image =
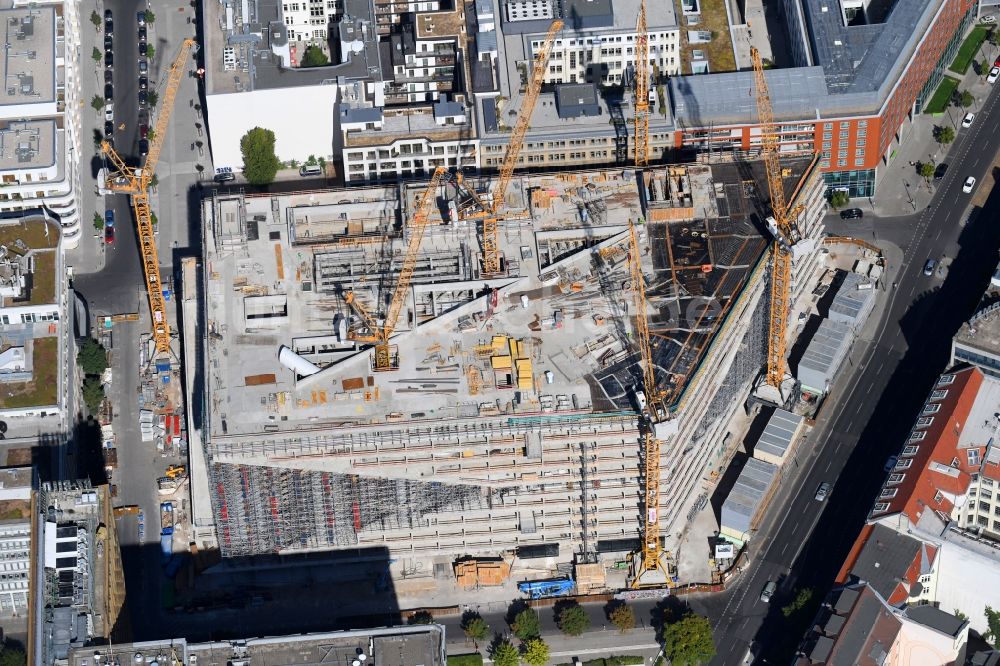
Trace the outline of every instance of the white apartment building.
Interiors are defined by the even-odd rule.
[[[76,62],[78,51],[79,21],[75,2],[58,3],[59,12],[53,4],[25,2],[23,6],[0,10],[5,28],[4,88],[0,88],[0,179],[3,185],[0,195],[0,214],[42,208],[59,219],[65,248],[77,247],[81,234],[79,203],[80,179],[78,166],[80,142],[79,87]]]
[[[282,17],[288,29],[288,41],[293,42],[310,43],[326,41],[328,36],[328,27],[330,23],[338,14],[338,0],[297,0],[293,2],[282,2]]]
[[[31,527],[28,520],[0,521],[0,617],[24,616],[27,612],[28,604],[30,557]]]
[[[544,82],[558,83],[596,82],[602,85],[616,85],[628,80],[626,73],[635,60],[635,49],[637,34],[633,31],[620,34],[584,35],[555,39]],[[680,34],[678,29],[649,31],[648,36],[651,68],[662,75],[674,76],[680,74]],[[544,40],[534,38],[531,43],[532,54],[539,49]]]

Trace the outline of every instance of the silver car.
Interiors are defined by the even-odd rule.
[[[824,501],[829,495],[831,488],[830,484],[826,482],[822,482],[819,486],[815,494],[814,499],[820,502]]]
[[[777,587],[776,583],[773,581],[768,581],[764,587],[760,595],[760,600],[765,603],[769,603],[771,599],[776,591]]]

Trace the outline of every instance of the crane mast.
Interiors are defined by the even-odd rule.
[[[364,322],[369,331],[369,336],[352,335],[352,339],[363,342],[372,342],[375,346],[375,356],[374,369],[379,372],[398,368],[398,359],[394,359],[389,339],[396,325],[410,286],[423,236],[427,226],[427,219],[436,193],[447,170],[439,166],[435,170],[430,180],[420,196],[408,224],[410,235],[405,256],[383,324],[379,326],[372,315],[357,300],[353,292],[346,292],[345,300],[355,311]]]
[[[637,25],[635,76],[634,162],[636,167],[642,168],[648,165],[649,157],[649,140],[648,136],[650,79],[649,74],[649,51],[646,8],[646,1],[641,0]]]
[[[485,202],[473,191],[471,197],[479,210],[462,215],[462,219],[482,219],[483,237],[483,275],[498,275],[501,271],[501,258],[499,249],[497,228],[499,217],[503,210],[506,193],[512,178],[544,80],[545,73],[556,35],[564,25],[561,20],[554,20],[550,25],[545,40],[535,55],[532,69],[526,92],[519,109],[518,118],[506,149],[499,173],[499,177],[491,196]]]
[[[792,256],[791,247],[797,239],[794,221],[802,209],[801,205],[790,210],[785,195],[779,158],[778,139],[774,126],[773,113],[761,56],[758,49],[751,47],[751,56],[754,70],[758,119],[761,126],[763,152],[771,204],[775,239],[772,244],[772,258],[766,384],[780,390],[786,371],[786,343],[787,321],[789,306]]]
[[[170,352],[170,330],[166,312],[166,305],[159,269],[158,253],[152,221],[148,192],[159,158],[183,72],[184,63],[196,44],[193,39],[185,39],[171,65],[164,91],[164,101],[156,125],[149,153],[142,168],[134,168],[127,166],[122,158],[107,141],[102,142],[101,150],[111,161],[115,171],[109,172],[108,185],[113,191],[129,194],[136,221],[137,233],[144,273],[152,323],[153,337],[158,355]]]

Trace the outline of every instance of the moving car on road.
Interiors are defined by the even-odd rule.
[[[963,192],[968,194],[972,192],[976,184],[976,178],[972,176],[968,176],[963,185]]]
[[[849,209],[845,209],[840,213],[840,217],[845,220],[852,219],[858,219],[863,218],[863,211],[859,208],[853,208]]]
[[[962,121],[962,127],[967,128],[971,127],[976,114],[970,113],[966,113]]]
[[[777,587],[776,583],[773,581],[768,581],[764,587],[760,595],[760,600],[765,603],[768,603],[771,599],[776,591]]]
[[[822,482],[819,486],[815,494],[814,499],[820,502],[824,501],[828,497],[831,487],[828,482]]]
[[[924,265],[923,272],[925,276],[931,276],[933,273],[937,262],[933,259],[928,259]]]

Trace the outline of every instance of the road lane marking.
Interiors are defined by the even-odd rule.
[[[866,395],[870,393],[871,391],[872,385],[873,384],[869,383],[866,391]]]
[[[783,557],[785,553],[790,543],[791,542],[786,541],[785,545],[782,550],[781,553],[781,554]]]
[[[832,463],[832,459],[830,460],[829,460],[824,471],[825,472],[829,472]]]

